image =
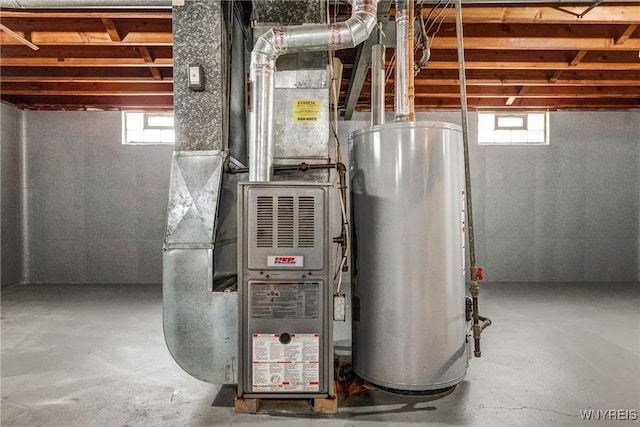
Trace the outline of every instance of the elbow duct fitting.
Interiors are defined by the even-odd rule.
[[[251,53],[250,80],[252,94],[249,143],[249,181],[270,181],[273,174],[274,143],[273,138],[273,100],[275,89],[276,60],[280,56],[287,53],[334,50],[354,47],[366,40],[374,29],[377,21],[377,4],[379,0],[352,0],[352,16],[346,21],[333,24],[319,24],[282,27],[273,27],[258,38]]]

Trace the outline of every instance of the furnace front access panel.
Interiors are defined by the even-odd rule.
[[[240,315],[239,339],[240,355],[238,396],[262,398],[309,398],[324,397],[333,394],[332,330],[330,297],[332,293],[329,272],[329,184],[278,182],[239,184],[239,243],[238,247]]]

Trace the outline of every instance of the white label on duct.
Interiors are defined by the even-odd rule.
[[[268,256],[267,263],[268,267],[304,267],[304,256],[298,255],[287,255],[285,256]]]
[[[289,344],[280,343],[280,334],[253,334],[252,381],[252,392],[319,392],[319,334],[291,334]]]

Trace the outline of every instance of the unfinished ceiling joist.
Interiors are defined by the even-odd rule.
[[[605,1],[584,14],[592,1],[462,1],[467,79],[471,108],[602,108],[618,109],[640,108],[640,57],[640,2]],[[139,106],[168,108],[167,91],[173,81],[172,14],[169,0],[132,1],[106,0],[122,7],[44,8],[44,4],[77,5],[77,0],[0,0],[0,20],[15,36],[0,30],[2,99],[25,108],[29,105],[50,109],[58,102],[66,108],[81,108],[100,99],[101,108],[129,108],[134,102]],[[424,0],[422,14],[426,18],[433,9],[428,25],[431,59],[415,78],[417,109],[450,108],[459,101],[452,89],[458,85],[454,10],[443,11],[437,0]],[[335,52],[344,65],[338,105],[347,119],[356,110],[369,108],[370,76],[368,55],[373,38],[366,46]],[[393,43],[387,43],[388,94],[393,90]],[[395,20],[394,1],[384,0],[382,19]],[[350,16],[350,6],[336,1],[338,21]],[[28,48],[26,41],[38,47],[38,52]],[[99,2],[90,0],[82,5],[92,6]]]

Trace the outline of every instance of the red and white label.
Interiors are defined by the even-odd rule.
[[[291,341],[287,344],[282,344],[279,339],[279,334],[253,334],[252,392],[290,392],[294,391],[305,392],[319,391],[319,334],[291,334]]]
[[[268,256],[267,263],[269,267],[304,267],[304,256],[298,255],[277,255],[275,256]]]

